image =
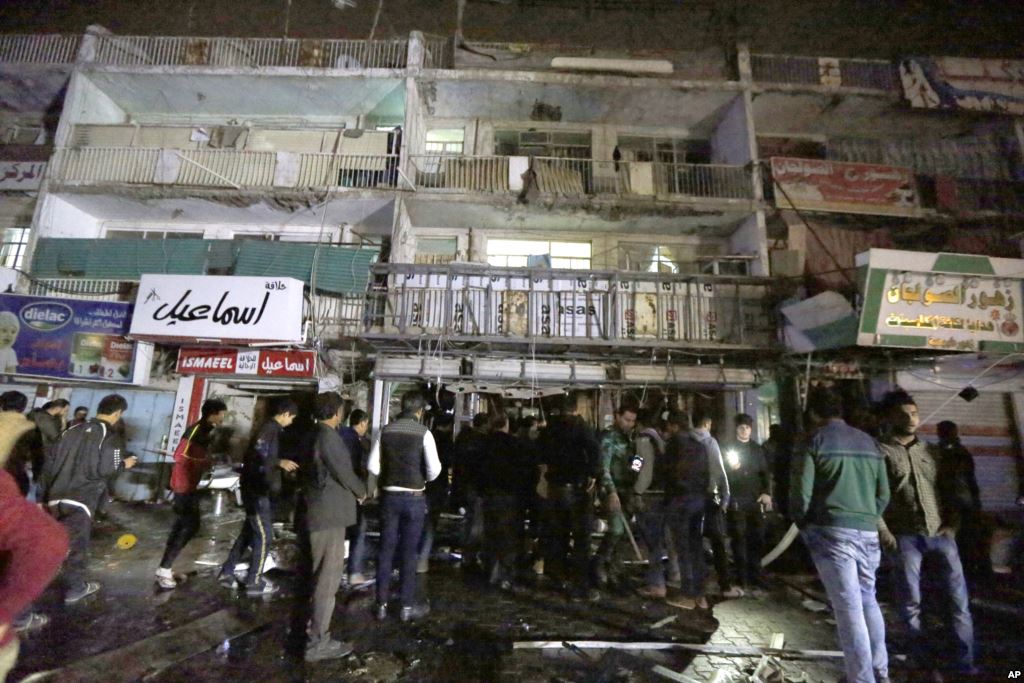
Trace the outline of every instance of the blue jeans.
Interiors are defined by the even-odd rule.
[[[367,526],[367,513],[365,505],[357,505],[357,523],[349,528],[350,547],[346,574],[350,576],[363,573],[367,549],[367,540],[366,536]]]
[[[955,663],[958,669],[970,670],[973,666],[974,646],[973,623],[969,608],[969,598],[963,571],[955,540],[941,536],[901,535],[897,537],[898,549],[896,560],[896,592],[900,614],[910,634],[912,654],[919,666],[934,661],[939,653],[929,647],[921,622],[921,568],[924,555],[933,554],[941,561],[941,584],[950,601],[952,609],[952,625],[956,640]]]
[[[376,576],[376,595],[378,603],[383,604],[389,601],[392,570],[394,563],[398,565],[400,573],[402,607],[410,607],[414,605],[416,591],[418,548],[427,511],[425,495],[400,492],[383,491],[380,505],[381,535]]]
[[[875,584],[877,571],[881,557],[878,533],[838,527],[808,526],[801,532],[828,595],[837,624],[838,637],[844,656],[847,683],[871,683],[888,677],[888,658],[885,641],[885,625],[877,602]]]
[[[705,507],[705,494],[671,497],[666,506],[666,523],[670,530],[679,560],[681,579],[680,588],[684,596],[694,598],[702,597],[707,573],[703,549],[703,526]],[[659,585],[656,580],[654,585]]]

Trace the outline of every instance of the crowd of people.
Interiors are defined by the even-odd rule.
[[[882,403],[880,432],[871,435],[844,422],[841,401],[832,390],[817,388],[807,398],[811,427],[797,447],[775,426],[764,446],[753,440],[753,418],[737,414],[722,445],[712,434],[712,416],[704,411],[658,413],[627,401],[617,407],[610,426],[598,434],[578,413],[576,396],[566,395],[541,421],[534,415],[513,420],[502,410],[478,414],[454,439],[452,415],[439,415],[426,427],[427,398],[416,390],[402,396],[400,414],[370,443],[368,414],[358,408],[347,414],[338,393],[318,394],[314,405],[315,431],[304,452],[285,455],[280,437],[301,412],[291,398],[273,400],[239,467],[245,521],[218,575],[219,584],[252,597],[272,596],[280,588],[263,574],[273,539],[275,505],[288,475],[299,483],[294,518],[304,552],[300,585],[308,607],[305,656],[308,662],[347,656],[353,646],[330,637],[338,588],[366,583],[368,499],[379,499],[380,539],[376,559],[374,615],[379,619],[416,620],[430,611],[417,586],[417,575],[428,571],[439,515],[445,510],[462,510],[461,567],[505,591],[525,582],[550,586],[579,601],[599,600],[602,590],[629,592],[627,557],[649,558],[639,596],[688,610],[709,609],[709,599],[735,598],[761,590],[767,514],[776,509],[797,526],[832,603],[849,682],[888,681],[885,625],[876,599],[875,578],[883,549],[893,555],[896,604],[910,639],[914,663],[933,670],[941,652],[954,654],[952,664],[961,676],[974,672],[973,627],[956,535],[959,528],[979,528],[979,495],[970,456],[957,440],[955,424],[941,423],[939,445],[917,439],[919,417],[912,396],[892,391]],[[10,556],[0,594],[0,676],[17,658],[16,630],[45,626],[46,618],[30,606],[58,570],[65,604],[73,605],[102,588],[87,576],[91,526],[114,474],[137,464],[126,450],[122,418],[129,404],[117,393],[102,398],[92,419],[82,407],[67,421],[68,401],[54,400],[25,416],[28,398],[16,391],[0,395],[0,450],[7,463],[0,477],[0,545]],[[200,420],[187,428],[174,451],[171,478],[174,519],[155,578],[159,589],[174,590],[185,578],[172,565],[201,526],[200,481],[213,464],[211,443],[229,408],[214,397],[202,403]],[[937,650],[921,623],[923,557],[932,555],[939,568],[937,579],[950,606],[954,647]],[[717,578],[717,595],[708,595],[708,553]],[[595,528],[605,531],[596,549],[591,541]],[[248,569],[235,574],[248,556]]]

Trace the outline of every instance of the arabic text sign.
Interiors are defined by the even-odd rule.
[[[33,191],[39,189],[46,166],[46,162],[22,162],[0,161],[0,190],[16,190]]]
[[[991,112],[1001,112],[1014,115],[1024,115],[1024,60],[980,59],[953,57],[914,57],[902,61],[900,65],[900,75],[905,96],[913,108],[960,109]]]
[[[775,201],[778,208],[793,208],[819,211],[887,215],[915,215],[918,207],[918,198],[913,173],[910,169],[880,165],[837,162],[825,160],[772,157],[771,162],[772,173],[775,184]]]
[[[228,348],[207,348],[183,348],[179,351],[177,371],[181,374],[222,375],[243,375],[267,377],[281,377],[312,378],[315,374],[316,352],[305,350],[252,350]]]
[[[131,330],[131,336],[143,339],[185,339],[239,341],[298,342],[302,340],[303,283],[295,279],[221,276],[142,275]]]
[[[125,338],[131,314],[131,304],[2,294],[0,298],[0,373],[131,383],[136,344]]]

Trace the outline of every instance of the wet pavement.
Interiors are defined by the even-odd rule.
[[[709,655],[680,650],[514,649],[515,641],[598,641],[706,644],[727,647],[767,647],[773,634],[782,633],[788,650],[836,650],[835,629],[828,610],[811,611],[803,604],[810,598],[824,599],[812,576],[791,575],[771,581],[769,591],[713,605],[713,614],[685,611],[629,594],[603,593],[599,603],[574,602],[545,586],[502,592],[465,573],[443,552],[420,580],[433,611],[421,621],[403,624],[394,617],[382,623],[372,619],[373,587],[340,592],[333,627],[334,636],[355,643],[353,657],[307,665],[301,658],[301,628],[294,574],[274,570],[283,592],[269,599],[251,599],[218,586],[214,578],[242,520],[234,509],[222,517],[205,516],[201,533],[176,562],[176,571],[188,571],[189,579],[175,591],[158,592],[152,579],[172,517],[169,506],[110,504],[106,519],[93,530],[92,575],[103,583],[103,591],[77,605],[65,607],[52,587],[37,605],[53,619],[47,628],[23,639],[21,658],[11,680],[20,680],[33,672],[52,672],[29,680],[78,681],[363,681],[625,681],[672,680],[653,670],[659,665],[689,681],[746,680],[760,657]],[[1024,651],[1019,631],[1024,597],[1007,589],[993,602],[1002,609],[994,611],[976,604],[975,614],[987,680],[1005,680],[1009,671],[1022,666]],[[841,659],[779,661],[785,680],[837,681],[840,674]],[[294,536],[284,531],[274,547],[285,568],[294,560]],[[117,539],[130,531],[139,541],[129,550],[117,548]],[[901,652],[898,630],[893,628],[893,653]],[[636,566],[632,578],[639,587],[642,568]],[[896,660],[894,680],[906,680]]]

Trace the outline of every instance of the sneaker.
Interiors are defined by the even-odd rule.
[[[722,597],[726,599],[731,599],[740,598],[745,595],[744,589],[734,586],[722,592]]]
[[[403,622],[407,622],[419,619],[425,616],[430,612],[429,604],[423,603],[422,604],[413,606],[403,606],[400,613],[400,620]]]
[[[159,568],[155,574],[155,579],[158,585],[161,590],[171,590],[177,588],[178,582],[170,569]]]
[[[429,558],[424,558],[417,561],[416,574],[422,574],[429,573]]]
[[[375,618],[379,621],[383,621],[387,619],[388,613],[388,603],[376,603],[374,609]]]
[[[684,596],[679,596],[666,599],[667,604],[680,609],[691,610],[698,608],[697,600],[693,598]]]
[[[709,610],[710,606],[708,602],[706,597],[702,596],[696,599],[696,608],[704,610]]]
[[[352,573],[348,578],[348,582],[350,587],[356,587],[366,583],[367,581],[366,577],[360,573]]]
[[[217,581],[220,586],[230,590],[234,590],[241,585],[234,574],[222,573],[218,574]]]
[[[279,591],[279,586],[265,579],[252,585],[246,586],[246,595],[250,597],[261,597],[273,595]]]
[[[82,587],[66,594],[64,600],[65,604],[74,604],[99,591],[101,587],[101,584],[97,582],[86,582]]]
[[[342,658],[350,655],[353,651],[353,644],[346,642],[342,642],[331,639],[327,639],[305,649],[305,662],[312,662]]]
[[[571,592],[570,599],[574,602],[598,602],[601,598],[601,593],[596,589],[590,588],[588,589],[577,589]]]
[[[667,593],[666,587],[662,586],[645,586],[637,589],[637,594],[644,598],[653,599],[663,599],[666,597]]]
[[[44,614],[36,612],[31,612],[15,620],[13,624],[14,629],[19,633],[26,633],[43,628],[50,622],[50,618]]]

